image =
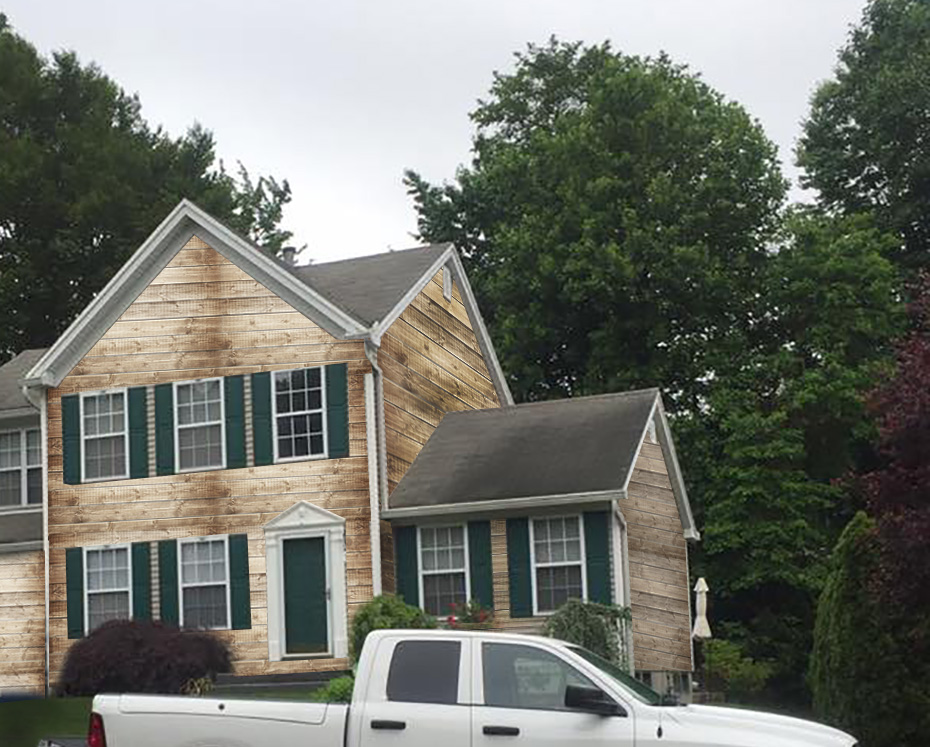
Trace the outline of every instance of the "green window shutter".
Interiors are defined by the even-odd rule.
[[[245,434],[244,399],[243,376],[232,376],[224,378],[226,449],[226,468],[240,468],[246,466]]]
[[[80,400],[79,395],[68,395],[61,397],[62,432],[63,470],[63,481],[68,484],[79,484],[81,479]]]
[[[159,564],[160,618],[162,622],[178,625],[179,621],[178,554],[177,540],[163,540],[158,543]]]
[[[174,438],[173,384],[157,384],[155,388],[156,464],[157,475],[174,475],[175,467]]]
[[[609,538],[610,516],[607,511],[584,512],[583,519],[584,523],[585,559],[587,579],[587,596],[589,601],[607,604],[612,603],[612,596],[610,572],[610,543]]]
[[[507,519],[506,526],[508,563],[510,594],[510,614],[511,618],[532,617],[533,611],[531,572],[532,574],[529,540],[529,530],[528,519],[524,518]]]
[[[231,629],[251,629],[251,611],[247,535],[243,534],[229,535],[228,541],[230,585]]]
[[[325,366],[326,388],[327,422],[328,458],[339,458],[348,456],[349,452],[347,376],[347,363]]]
[[[493,576],[491,554],[491,536],[490,521],[474,521],[468,523],[469,563],[471,589],[470,594],[471,599],[476,599],[484,608],[493,609]]]
[[[150,547],[148,542],[136,542],[131,545],[132,593],[132,618],[139,620],[147,620],[151,618],[151,578]]]
[[[82,548],[67,548],[66,553],[66,598],[67,620],[67,634],[69,639],[83,638],[84,632],[84,585],[83,552]]]
[[[419,607],[418,551],[417,536],[417,530],[415,526],[394,527],[395,562],[396,586],[398,595],[408,604]]]
[[[251,374],[253,435],[254,461],[256,466],[268,465],[273,463],[273,441],[271,395],[271,374],[266,372]]]
[[[133,387],[128,390],[129,442],[130,477],[134,479],[148,477],[148,437],[146,391],[146,387]]]

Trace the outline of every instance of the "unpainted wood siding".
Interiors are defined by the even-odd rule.
[[[231,642],[237,675],[343,669],[349,665],[345,659],[268,662],[264,525],[301,499],[346,517],[348,615],[372,596],[364,377],[371,369],[360,341],[338,341],[197,238],[188,243],[48,397],[50,587],[51,597],[51,668],[54,681],[70,644],[66,627],[65,548],[237,533],[248,534],[252,629],[216,633]],[[348,364],[349,457],[68,486],[62,482],[61,396],[86,391],[270,371],[341,362]]]
[[[627,499],[619,505],[626,520],[629,550],[630,590],[633,624],[635,669],[646,671],[692,671],[687,543],[684,537],[677,503],[673,494],[661,446],[646,442],[635,464]]]
[[[392,492],[446,413],[459,410],[495,408],[501,405],[457,284],[453,284],[451,301],[444,299],[441,270],[414,299],[383,337],[378,360],[383,373],[388,489]],[[381,530],[383,581],[385,592],[395,589],[393,562],[394,552],[390,525],[383,521]]]
[[[24,692],[39,694],[44,692],[45,637],[44,618],[44,563],[42,550],[0,554],[0,693]]]

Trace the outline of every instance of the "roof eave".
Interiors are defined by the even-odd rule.
[[[429,517],[471,514],[497,514],[508,512],[545,510],[550,508],[612,502],[626,498],[626,491],[619,488],[612,490],[539,496],[532,496],[487,500],[481,500],[429,506],[414,506],[385,509],[382,513],[382,519],[399,520]]]
[[[698,541],[702,538],[696,526],[691,507],[666,414],[660,397],[658,397],[655,413],[656,417],[657,433],[665,458],[673,493],[678,504],[684,537],[690,541]]]
[[[231,262],[338,338],[349,339],[368,336],[369,329],[304,284],[219,221],[186,199],[178,204],[42,357],[23,378],[27,387],[55,387],[87,353],[96,341],[150,283],[184,244],[196,235]]]

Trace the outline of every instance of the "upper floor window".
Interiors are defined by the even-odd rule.
[[[314,456],[323,456],[326,452],[325,423],[325,399],[321,367],[274,372],[273,376],[274,388],[273,396],[275,437],[274,442],[276,461],[296,460]]]
[[[534,587],[534,610],[537,615],[552,612],[570,599],[585,599],[584,550],[580,516],[544,518],[531,520],[530,527],[531,551]]]
[[[111,392],[81,395],[81,431],[83,459],[82,463],[83,479],[87,481],[124,478],[128,477],[128,423],[125,391],[119,390]]]
[[[461,525],[441,527],[419,527],[420,566],[423,609],[430,614],[438,616],[448,615],[452,604],[459,605],[468,602],[468,565],[465,527]]]
[[[110,620],[131,618],[131,589],[130,554],[128,546],[85,548],[85,607],[87,619],[85,630],[91,631],[101,624]]]
[[[180,540],[181,625],[190,628],[221,629],[229,627],[230,607],[227,541],[225,536],[198,539]]]
[[[212,468],[225,467],[223,394],[222,380],[218,378],[175,384],[175,419],[178,471],[186,471]]]
[[[11,431],[0,433],[0,507],[19,506],[31,504],[40,504],[42,500],[42,483],[41,432],[37,429]]]

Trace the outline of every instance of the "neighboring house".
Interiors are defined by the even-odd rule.
[[[42,497],[42,443],[39,410],[25,398],[20,381],[45,351],[29,349],[0,367],[0,690],[40,690],[44,684],[45,662],[45,608]]]
[[[637,667],[657,671],[690,671],[686,537],[696,538],[674,451],[656,391],[515,408],[457,254],[448,244],[298,268],[272,259],[186,200],[179,205],[51,348],[20,376],[46,430],[48,670],[24,672],[18,682],[33,690],[55,681],[71,644],[107,619],[133,617],[214,630],[231,644],[236,675],[340,671],[348,667],[348,626],[357,609],[375,595],[396,590],[433,611],[462,598],[462,567],[468,595],[494,605],[501,625],[533,624],[556,602],[580,592],[590,598],[633,603]],[[42,552],[34,550],[17,565],[39,591],[38,606],[44,617]],[[547,468],[523,475],[531,459],[506,469],[515,433]],[[574,559],[545,571],[539,557],[544,531],[550,539],[548,550]],[[5,645],[0,651],[0,675],[17,670]],[[426,579],[429,555],[449,573]],[[598,465],[597,477],[584,474],[589,463]],[[558,531],[570,535],[556,549]],[[485,412],[445,417],[465,409]]]

